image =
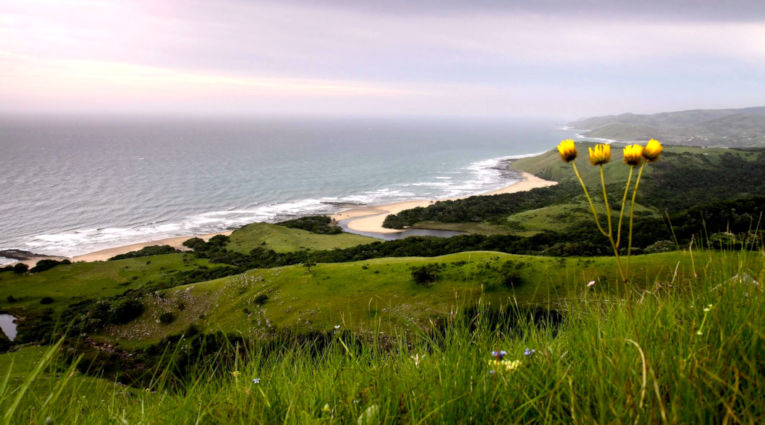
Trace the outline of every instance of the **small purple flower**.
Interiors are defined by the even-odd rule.
[[[537,352],[535,351],[537,350],[533,349],[526,348],[524,351],[524,355],[528,357],[533,355]]]
[[[508,354],[507,353],[505,350],[502,350],[498,351],[492,351],[491,354],[492,357],[502,360],[501,359]]]
[[[260,378],[256,378],[252,379],[253,384],[259,384],[260,382]]]
[[[490,375],[494,375],[496,372],[494,370],[490,370],[489,373]]]

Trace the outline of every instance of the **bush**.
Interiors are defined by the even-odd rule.
[[[6,299],[8,303],[13,303],[17,301],[16,298],[11,295],[8,295]]]
[[[39,261],[38,261],[34,267],[30,269],[30,273],[36,273],[48,270],[62,264],[71,264],[70,260],[64,260],[60,261],[49,259],[44,259]]]
[[[13,271],[18,274],[22,274],[27,272],[29,269],[28,265],[27,265],[23,263],[16,263],[13,267]]]
[[[329,216],[309,216],[278,223],[279,225],[291,228],[295,228],[304,230],[319,234],[337,234],[342,233],[342,229],[334,224],[333,223]]]
[[[502,284],[506,287],[511,288],[515,288],[521,285],[523,281],[519,274],[513,272],[506,274],[503,280]]]
[[[434,282],[439,278],[437,273],[438,269],[437,265],[433,264],[428,264],[428,265],[417,267],[412,270],[412,276],[417,284],[420,285],[426,286]]]
[[[132,251],[124,254],[122,254],[109,258],[108,261],[112,261],[124,259],[150,256],[174,253],[178,253],[180,251],[170,246],[166,245],[158,245],[154,246],[148,246],[136,251]]]
[[[41,298],[40,303],[41,304],[52,304],[54,301],[52,297],[46,297],[48,296]]]
[[[159,317],[159,322],[163,324],[169,324],[175,321],[176,317],[175,316],[172,312],[164,312],[166,313],[162,313]]]
[[[266,303],[266,301],[270,298],[265,294],[261,294],[257,296],[256,296],[254,300],[254,303],[258,305],[262,305]]]
[[[110,322],[116,324],[122,324],[130,322],[140,316],[144,310],[144,306],[140,301],[133,299],[128,299],[120,302],[114,306],[110,319]]]

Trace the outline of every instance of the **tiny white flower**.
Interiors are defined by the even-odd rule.
[[[593,280],[594,281],[590,281],[587,285],[587,287],[592,287],[594,286],[596,282]]]
[[[256,378],[252,379],[253,384],[259,384],[260,382],[260,378]]]

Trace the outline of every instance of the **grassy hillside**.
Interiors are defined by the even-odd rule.
[[[372,243],[377,239],[348,233],[330,234],[319,234],[300,229],[292,228],[274,224],[262,223],[255,223],[241,227],[232,233],[227,248],[233,251],[248,254],[252,249],[259,248],[270,249],[277,252],[286,252],[304,250],[326,250],[338,248],[345,248],[366,243]]]
[[[710,110],[697,110],[661,113],[648,115],[626,114],[589,118],[569,123],[574,128],[590,130],[584,134],[590,137],[598,137],[619,140],[647,140],[651,138],[657,138],[667,143],[685,145],[702,146],[749,147],[765,147],[765,107],[755,107],[753,108]]]
[[[601,257],[587,258],[557,258],[512,255],[492,252],[467,252],[432,258],[384,258],[358,262],[318,265],[309,269],[300,265],[250,271],[241,275],[169,289],[143,298],[148,310],[138,319],[125,325],[109,327],[106,332],[109,339],[131,347],[157,342],[164,337],[184,332],[192,325],[205,332],[221,331],[248,336],[267,335],[279,330],[290,329],[305,333],[330,331],[336,325],[362,333],[379,330],[387,333],[424,327],[429,320],[447,316],[455,305],[469,306],[477,303],[479,298],[486,304],[497,306],[502,304],[539,305],[559,309],[590,280],[598,282],[597,292],[618,292],[620,288],[613,259]],[[671,281],[676,273],[690,273],[694,266],[726,260],[728,254],[712,251],[695,253],[693,262],[689,253],[677,252],[639,256],[633,259],[633,283],[638,286],[650,286],[656,281]],[[412,270],[429,265],[437,277],[435,281],[426,285],[418,284],[412,276]],[[757,263],[760,254],[754,253],[742,266],[753,276],[763,274],[762,265]],[[172,313],[176,320],[168,324],[157,323],[162,313]]]
[[[63,310],[71,303],[85,299],[114,297],[131,290],[136,290],[149,286],[154,287],[174,281],[175,274],[203,267],[216,268],[225,266],[211,264],[208,260],[197,258],[189,254],[168,254],[155,256],[104,262],[74,263],[69,265],[60,265],[45,272],[21,275],[10,272],[0,273],[0,310],[30,312],[51,309],[57,312]],[[45,297],[51,298],[51,302],[42,304],[41,300]]]
[[[12,376],[9,384],[0,385],[0,408],[6,423],[66,423],[91,424],[134,423],[170,424],[329,423],[485,423],[489,424],[528,423],[761,423],[765,417],[765,379],[761,359],[765,344],[762,288],[744,273],[763,281],[763,252],[695,252],[695,266],[682,259],[691,253],[640,257],[657,266],[640,274],[644,285],[618,297],[600,282],[590,289],[582,281],[581,269],[569,264],[548,268],[552,274],[569,269],[570,287],[558,304],[563,314],[560,321],[535,321],[533,315],[516,318],[502,315],[484,305],[472,313],[459,308],[459,296],[451,304],[449,318],[405,339],[398,333],[392,337],[356,336],[345,331],[351,321],[342,322],[340,331],[314,343],[294,340],[235,342],[211,352],[200,346],[194,336],[161,345],[166,357],[151,371],[154,377],[136,389],[93,378],[84,379],[59,359],[36,363],[45,349],[30,346],[12,354],[0,355],[0,376]],[[222,301],[239,301],[235,284],[227,294],[223,281],[192,285],[189,292],[202,294],[205,287]],[[189,365],[180,376],[175,366],[189,359]],[[231,327],[235,322],[219,317],[220,327]],[[548,275],[535,270],[535,280],[546,281]],[[492,352],[501,350],[507,353],[500,362]],[[105,356],[119,356],[104,345]],[[593,272],[604,268],[607,264],[593,264]],[[28,372],[39,364],[43,373]],[[437,290],[440,282],[421,291]],[[351,308],[364,312],[368,304]],[[328,317],[327,327],[339,318]],[[10,357],[23,363],[10,365]]]

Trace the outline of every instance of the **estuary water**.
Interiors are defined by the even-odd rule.
[[[574,131],[561,129],[555,121],[420,119],[314,119],[292,118],[211,119],[2,117],[0,127],[0,249],[21,249],[45,254],[71,256],[131,243],[168,237],[216,232],[256,221],[272,222],[307,214],[329,213],[354,205],[387,203],[409,199],[444,198],[476,194],[505,186],[517,177],[502,170],[502,160],[552,149],[562,137],[571,137]]]

